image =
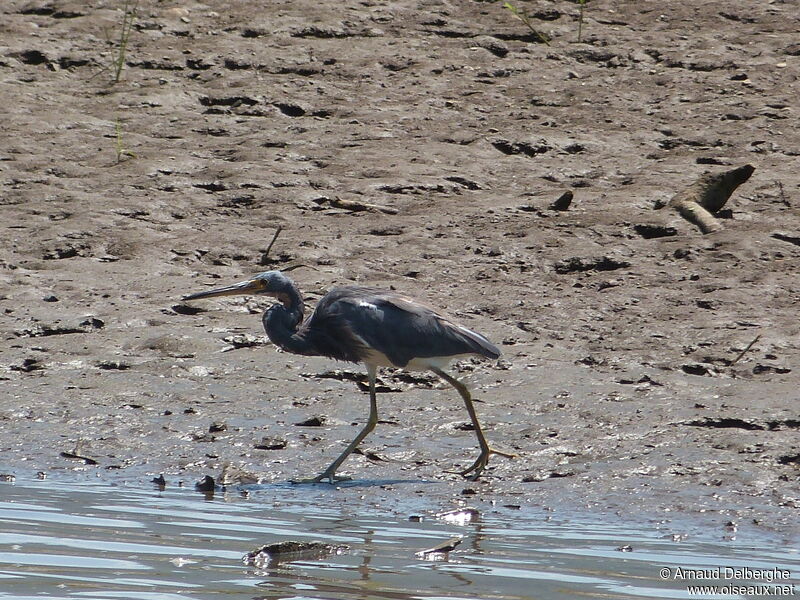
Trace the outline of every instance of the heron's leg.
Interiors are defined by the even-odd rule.
[[[332,484],[338,481],[343,481],[351,479],[346,476],[336,476],[335,472],[347,458],[358,446],[363,440],[375,427],[378,421],[377,403],[376,394],[376,379],[377,367],[371,365],[367,365],[370,399],[370,411],[367,423],[364,427],[336,460],[324,471],[316,477],[308,479],[292,480],[292,483],[318,483],[326,480]]]
[[[478,419],[469,390],[462,382],[438,368],[432,367],[431,369],[435,374],[455,388],[463,398],[479,443],[480,449],[480,455],[472,465],[458,474],[465,476],[471,473],[472,479],[477,479],[488,464],[490,454],[497,454],[509,458],[515,458],[514,454],[501,451],[492,448],[487,442]]]

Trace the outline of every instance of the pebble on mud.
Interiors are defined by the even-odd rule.
[[[206,475],[203,479],[195,484],[195,490],[202,492],[213,492],[215,489],[215,481],[213,477]]]
[[[261,450],[278,450],[283,449],[287,447],[287,440],[279,438],[263,437],[260,442],[254,444],[254,448]]]
[[[298,422],[293,425],[297,426],[314,427],[318,427],[322,426],[327,422],[327,418],[324,416],[314,416],[304,421]]]

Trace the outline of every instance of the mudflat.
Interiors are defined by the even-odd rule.
[[[494,457],[481,480],[466,481],[456,474],[478,456],[474,433],[458,394],[428,374],[382,373],[379,402],[381,423],[342,468],[381,497],[413,495],[441,505],[456,500],[582,507],[597,511],[710,517],[721,524],[749,521],[796,535],[800,460],[798,272],[800,237],[797,109],[798,54],[796,6],[783,1],[678,2],[587,1],[579,34],[579,5],[568,1],[517,2],[531,28],[497,2],[431,0],[160,3],[143,0],[126,19],[123,3],[10,0],[2,3],[0,197],[0,466],[2,473],[65,475],[74,471],[144,485],[161,473],[170,484],[202,478],[280,482],[321,472],[363,425],[368,409],[362,367],[279,352],[265,338],[259,316],[271,301],[249,298],[183,303],[181,295],[235,282],[266,269],[286,269],[304,291],[309,309],[333,285],[355,284],[396,289],[440,308],[499,344],[505,355],[498,361],[463,361],[453,371],[473,388],[488,439],[517,458]],[[707,235],[665,204],[706,172],[721,173],[746,165],[756,169],[716,214],[720,227]],[[364,495],[363,485],[339,493]]]

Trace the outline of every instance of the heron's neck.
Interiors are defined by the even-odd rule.
[[[298,333],[298,329],[303,317],[302,298],[298,306],[289,305],[288,307],[284,304],[275,304],[266,311],[262,318],[263,325],[269,339],[275,344],[285,351],[296,354],[307,355],[316,354],[302,331]]]
[[[277,296],[277,298],[289,313],[296,319],[295,328],[302,322],[304,311],[304,302],[301,294],[299,290],[293,282],[289,282],[289,285],[284,288]]]

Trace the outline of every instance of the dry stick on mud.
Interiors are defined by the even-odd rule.
[[[278,237],[282,231],[282,226],[278,226],[271,241],[266,249],[262,255],[260,263],[263,265],[268,264],[268,260],[269,254],[272,248]]]
[[[759,334],[750,342],[728,366],[732,366],[736,364],[753,346],[760,338],[762,334]]]
[[[739,168],[720,173],[705,173],[693,184],[673,197],[667,205],[675,210],[684,218],[698,227],[705,234],[723,229],[722,224],[715,218],[714,214],[721,210],[737,187],[748,180],[756,168],[751,165],[745,165]]]

